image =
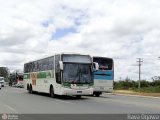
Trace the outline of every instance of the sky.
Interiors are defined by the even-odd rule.
[[[18,69],[23,70],[24,63],[39,58],[61,52],[75,52],[79,53],[114,58],[115,80],[124,79],[128,77],[134,80],[138,80],[138,69],[137,58],[143,58],[142,68],[141,66],[142,73],[141,78],[144,79],[151,80],[151,77],[160,75],[160,59],[157,58],[160,57],[160,0],[94,0],[0,0],[0,66],[8,67],[11,70],[16,70]]]

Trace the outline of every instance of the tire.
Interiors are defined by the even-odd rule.
[[[79,99],[81,98],[81,95],[76,95],[76,98]]]
[[[52,86],[50,89],[50,97],[55,98],[55,96],[54,91]]]
[[[27,83],[27,89],[29,92],[29,85]]]
[[[96,97],[99,97],[101,94],[101,92],[96,92],[94,93]]]
[[[32,94],[33,94],[32,86],[30,86],[29,89],[29,93]]]

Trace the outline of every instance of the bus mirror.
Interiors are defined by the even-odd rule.
[[[94,69],[95,71],[99,70],[99,64],[96,62],[94,62]]]
[[[59,61],[60,70],[63,70],[63,62],[61,61]]]

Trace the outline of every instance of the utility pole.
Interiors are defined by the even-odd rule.
[[[139,71],[139,81],[138,86],[139,90],[140,88],[141,84],[140,86],[141,76],[141,66],[142,64],[141,63],[143,62],[141,58],[136,58],[138,59],[137,63],[138,61]]]

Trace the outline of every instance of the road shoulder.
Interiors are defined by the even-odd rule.
[[[115,90],[113,93],[113,94],[118,95],[131,96],[141,97],[152,98],[156,98],[160,99],[160,93],[143,93],[137,92],[126,90]]]

